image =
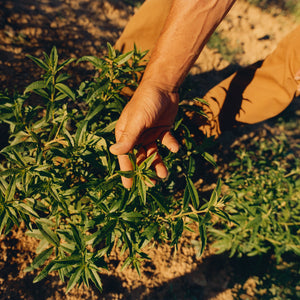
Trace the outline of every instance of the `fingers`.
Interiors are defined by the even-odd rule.
[[[161,156],[157,153],[152,165],[158,177],[164,179],[162,178],[166,178],[168,175],[168,171],[162,160]],[[158,151],[156,143],[153,143],[147,146],[146,156],[148,157],[152,155],[154,153]]]
[[[162,135],[161,140],[162,144],[166,146],[170,151],[175,153],[178,152],[179,148],[179,144],[175,138],[174,138],[170,132],[171,131],[167,131]]]
[[[144,122],[143,117],[139,114],[133,118],[132,116],[128,115],[125,107],[124,111],[121,116],[116,125],[115,133],[116,137],[116,143],[110,147],[110,152],[115,155],[122,155],[127,153],[133,149],[137,143],[139,137],[144,130]],[[128,122],[128,118],[132,118],[131,122]]]
[[[162,160],[161,156],[157,153],[153,162],[152,165],[158,177],[163,179],[167,177],[168,175],[168,171]],[[140,165],[146,158],[150,156],[154,153],[158,151],[156,143],[153,143],[144,148],[142,146],[137,154],[137,164]],[[133,170],[133,167],[128,155],[118,155],[119,164],[122,171],[129,171]],[[132,187],[133,179],[131,178],[127,178],[123,176],[121,176],[122,183],[124,187],[128,189]],[[150,179],[153,185],[157,184],[155,179]]]
[[[118,155],[118,159],[121,172],[122,171],[132,171],[133,169],[133,167],[129,158],[128,155]],[[130,189],[132,185],[133,181],[133,179],[132,178],[128,178],[121,176],[122,183],[125,188]]]
[[[136,141],[130,140],[128,135],[123,131],[117,143],[111,146],[110,149],[111,153],[118,155],[119,164],[122,171],[130,171],[134,169],[129,158],[125,153],[127,153],[133,149],[135,145]],[[148,146],[141,147],[137,155],[137,165],[141,164],[146,158],[150,156],[154,153],[158,151],[156,142],[154,142],[147,145]],[[172,135],[168,130],[162,135],[161,140],[162,144],[166,146],[171,152],[177,152],[179,149],[179,145],[176,139]],[[162,160],[161,156],[157,153],[152,165],[158,177],[162,179],[168,177],[168,171]],[[131,178],[127,178],[122,176],[121,178],[123,186],[128,189],[132,187],[133,179]],[[156,182],[153,178],[151,183],[155,184]]]
[[[140,147],[136,156],[136,159],[137,165],[140,165],[147,157],[146,149],[144,147]]]
[[[131,150],[132,150],[135,145],[135,142],[137,141],[124,137],[126,136],[130,137],[125,132],[121,137],[119,141],[111,146],[110,147],[109,149],[112,154],[117,155],[122,155],[129,152]]]

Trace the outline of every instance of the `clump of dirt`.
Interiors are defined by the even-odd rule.
[[[190,242],[199,238],[196,233],[185,233],[176,252],[167,245],[154,245],[148,252],[152,260],[144,264],[141,277],[132,269],[121,270],[122,259],[116,251],[110,258],[110,271],[102,275],[104,294],[100,293],[92,287],[75,289],[65,296],[66,284],[61,282],[57,276],[50,276],[39,284],[33,284],[32,280],[38,274],[34,272],[25,273],[21,271],[32,262],[37,241],[25,235],[25,227],[20,227],[5,237],[0,237],[0,299],[69,299],[181,299],[193,299],[228,300],[233,299],[233,288],[235,284],[232,280],[239,274],[243,274],[248,265],[243,265],[240,270],[234,269],[230,260],[225,256],[215,256],[209,248],[201,259],[196,258],[196,250]],[[33,1],[6,0],[0,10],[0,80],[1,88],[15,89],[22,91],[24,87],[39,77],[34,65],[25,55],[41,56],[43,51],[48,53],[53,45],[57,46],[61,58],[78,57],[85,55],[102,55],[108,41],[113,45],[135,9],[120,1],[90,0],[53,0]],[[297,25],[290,17],[280,15],[280,11],[274,11],[270,14],[243,1],[237,1],[232,10],[218,28],[218,32],[228,39],[232,48],[238,49],[235,61],[238,65],[243,66],[264,58],[274,49],[281,38]],[[205,72],[207,77],[196,82],[203,91],[234,71],[229,61],[224,60],[217,50],[205,48],[190,73],[195,76]],[[89,74],[89,70],[77,67],[72,70],[75,82],[79,82]],[[245,291],[248,287],[250,299],[253,282],[246,280]]]

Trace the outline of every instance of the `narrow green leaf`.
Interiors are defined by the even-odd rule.
[[[76,131],[75,136],[75,144],[78,146],[80,146],[82,143],[84,139],[84,135],[85,135],[87,129],[88,121],[84,120],[86,121],[81,122],[79,126]]]
[[[13,208],[15,207],[7,206],[6,205],[6,210],[9,215],[10,218],[14,224],[19,225],[19,222],[17,213],[16,209]]]
[[[119,65],[121,65],[128,61],[132,56],[134,52],[135,51],[131,51],[127,53],[125,53],[117,57],[114,61],[115,62]]]
[[[109,236],[114,230],[117,224],[117,220],[113,219],[113,220],[108,221],[105,226],[103,226],[99,231],[98,229],[97,235],[93,243],[93,247],[95,246],[105,238]]]
[[[36,239],[38,239],[42,240],[43,238],[43,236],[42,235],[38,229],[32,229],[34,230],[28,231],[27,230],[26,235],[32,237]],[[46,242],[46,245],[48,245],[48,242]],[[38,253],[37,250],[36,253]]]
[[[90,272],[88,268],[88,266],[85,266],[82,274],[82,278],[84,283],[88,288],[89,286],[89,281],[91,278]]]
[[[83,250],[85,246],[84,243],[84,239],[81,233],[75,225],[71,224],[70,224],[73,236],[76,243],[79,247],[80,250]]]
[[[140,277],[141,277],[140,264],[140,262],[135,260],[133,262],[133,266],[137,272]]]
[[[46,122],[49,122],[53,116],[54,114],[54,104],[55,106],[54,102],[48,102],[46,109],[46,114],[45,119],[46,117]]]
[[[128,178],[133,178],[135,176],[136,172],[137,171],[119,171],[115,172],[117,173],[121,176]]]
[[[97,266],[90,268],[90,272],[91,278],[93,282],[99,291],[102,292],[103,288],[102,287],[102,283],[96,267]]]
[[[36,283],[44,279],[49,273],[54,263],[52,260],[34,279],[33,278],[33,283]]]
[[[59,74],[56,79],[56,83],[59,83],[64,81],[70,78],[71,77],[67,74]]]
[[[107,41],[108,55],[110,59],[114,59],[116,56],[116,52],[112,45],[108,42]]]
[[[32,83],[28,86],[26,88],[24,92],[24,94],[29,93],[27,92],[32,92],[32,91],[44,89],[46,86],[44,81],[36,81]]]
[[[167,214],[169,213],[169,209],[168,208],[165,204],[166,198],[157,193],[151,192],[153,193],[149,193],[149,195],[157,204],[162,211]]]
[[[138,192],[141,198],[143,204],[146,205],[147,196],[146,195],[147,188],[145,183],[141,177],[137,177],[137,182]]]
[[[184,223],[182,219],[181,218],[176,222],[174,230],[172,233],[173,237],[172,239],[171,246],[176,245],[178,241],[182,234],[184,227]]]
[[[121,218],[125,221],[134,222],[139,220],[144,217],[143,216],[141,213],[137,212],[123,212],[120,217]]]
[[[195,159],[192,157],[190,157],[189,160],[188,172],[188,176],[192,177],[194,175],[196,167],[195,165],[196,165]]]
[[[186,209],[188,207],[190,198],[190,195],[188,186],[186,185],[183,196],[183,209]]]
[[[177,121],[174,123],[174,127],[173,130],[176,131],[179,127],[183,121],[183,118],[181,118],[181,119]]]
[[[117,121],[114,121],[112,122],[103,129],[101,131],[105,133],[109,133],[113,131],[115,128],[115,124],[116,126]]]
[[[22,167],[26,167],[27,166],[26,162],[25,162],[23,157],[14,149],[11,150],[11,151],[13,154],[15,158],[19,163]]]
[[[28,204],[24,203],[19,203],[15,205],[16,208],[22,211],[26,214],[28,214],[34,217],[39,218],[39,216]]]
[[[74,58],[70,58],[66,60],[60,64],[57,68],[57,72],[58,72],[62,69],[67,65],[71,63],[77,59]],[[68,74],[67,76],[69,77]]]
[[[202,157],[207,161],[213,165],[215,167],[217,167],[217,164],[214,158],[213,157],[213,156],[206,152],[202,152],[204,153],[201,153]]]
[[[49,259],[49,258],[53,252],[53,247],[51,247],[41,252],[33,261],[30,266],[25,269],[24,272],[29,272],[40,267],[40,266],[44,264],[47,259]]]
[[[53,46],[50,53],[50,63],[52,67],[54,73],[55,72],[56,74],[56,70],[58,62],[58,57],[57,48],[54,46]]]
[[[12,175],[20,174],[21,173],[24,171],[24,168],[13,168],[15,169],[10,169],[0,172],[0,176],[6,177]]]
[[[68,142],[70,147],[74,147],[75,143],[73,137],[69,132],[68,130],[64,128],[64,136]]]
[[[217,204],[219,197],[221,193],[221,182],[220,177],[217,182],[217,184],[211,195],[208,205],[209,210],[210,208],[215,206]]]
[[[217,209],[212,212],[217,215],[226,221],[230,222],[230,221],[236,224],[237,225],[239,224],[237,223],[233,220],[231,220],[230,215],[224,211],[219,209]]]
[[[189,195],[191,198],[193,206],[197,209],[199,206],[200,201],[199,200],[199,196],[197,191],[192,181],[189,177],[186,177],[186,181],[189,193]]]
[[[201,246],[198,256],[201,256],[203,253],[205,249],[207,242],[206,226],[203,224],[199,226],[199,231],[201,242]]]
[[[158,153],[157,155],[157,152],[154,153],[145,159],[138,167],[138,168],[142,170],[143,169],[149,169],[154,161],[157,157]]]
[[[78,63],[83,61],[87,61],[93,64],[95,68],[100,69],[104,66],[103,65],[105,62],[101,59],[94,56],[84,56],[80,58],[77,62]]]
[[[51,270],[52,271],[58,270],[64,268],[71,266],[75,266],[80,264],[82,261],[82,256],[76,254],[72,254],[72,255],[60,259],[54,260],[54,264]]]
[[[93,108],[92,111],[91,109],[87,115],[86,114],[85,120],[89,121],[102,111],[105,106],[103,105],[105,104],[101,104],[99,105],[95,108]]]
[[[5,195],[5,202],[9,202],[10,201],[14,198],[16,190],[16,179],[15,175],[13,175],[10,181],[7,189]]]
[[[46,226],[41,224],[38,222],[36,222],[36,224],[38,228],[42,234],[50,244],[52,244],[57,247],[59,247],[59,237],[52,231],[47,227]]]
[[[1,213],[0,214],[0,236],[1,236],[6,225],[8,220],[8,215],[5,210]]]
[[[79,280],[82,274],[84,267],[82,266],[80,267],[78,267],[71,276],[67,286],[66,293],[67,295],[72,288],[73,290],[73,288]]]
[[[47,71],[49,68],[47,64],[42,60],[40,59],[30,55],[25,55],[37,64],[38,66]]]
[[[131,257],[127,257],[123,264],[121,268],[122,271],[132,263],[133,258]]]
[[[70,98],[75,101],[75,97],[76,98],[74,93],[69,87],[62,83],[56,83],[55,86],[55,88],[59,90],[60,92],[64,94]]]

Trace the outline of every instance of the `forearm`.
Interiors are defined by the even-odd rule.
[[[176,91],[184,79],[211,35],[233,5],[236,0],[174,0],[171,10],[161,35],[154,49],[144,75],[143,81],[148,81],[155,82],[159,86],[170,91]]]

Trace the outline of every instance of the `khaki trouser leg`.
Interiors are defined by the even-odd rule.
[[[172,0],[146,0],[144,3],[129,21],[120,37],[116,43],[114,47],[124,53],[131,51],[136,43],[137,48],[142,51],[146,50],[150,50],[149,55],[153,48],[161,32],[166,20],[170,10],[172,4]]]
[[[296,79],[297,75],[300,77],[300,25],[280,42],[275,50],[263,61],[242,69],[232,75],[211,89],[203,98],[208,102],[209,107],[203,107],[208,115],[208,121],[203,122],[203,119],[199,119],[195,116],[192,118],[194,122],[199,124],[199,129],[209,136],[213,135],[217,136],[222,132],[239,122],[246,123],[256,123],[272,117],[283,111],[290,103],[299,89],[300,85],[300,78]],[[133,45],[136,44],[138,49],[145,50],[149,50],[153,49],[162,29],[172,4],[172,0],[146,0],[136,14],[132,17],[115,46],[118,49],[123,52],[127,52],[133,49]]]
[[[218,135],[222,132],[238,122],[251,124],[266,120],[277,115],[285,109],[291,102],[297,94],[300,86],[300,50],[300,25],[281,41],[273,52],[263,61],[242,69],[229,77],[210,90],[203,98],[209,103],[209,108],[205,109],[209,117],[209,124],[200,128],[208,135]]]

